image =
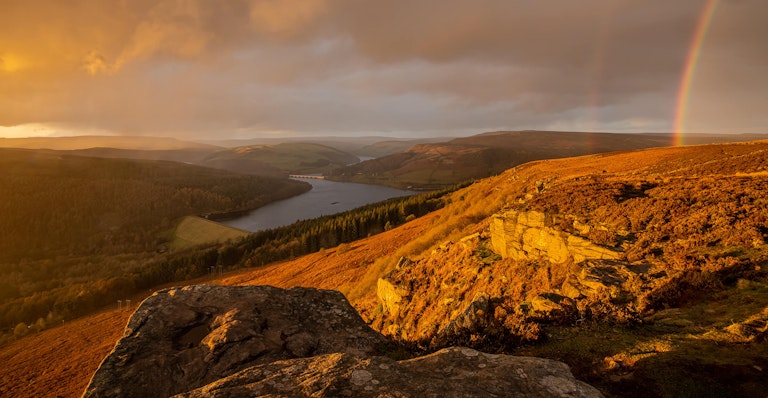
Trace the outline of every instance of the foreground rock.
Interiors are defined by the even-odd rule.
[[[191,390],[232,374],[255,364],[263,364],[285,359],[333,353],[349,353],[355,355],[373,354],[385,343],[385,339],[366,325],[341,293],[334,291],[299,288],[285,290],[266,286],[225,287],[202,285],[159,291],[144,301],[130,319],[123,337],[98,369],[85,393],[85,397],[165,397]]]
[[[386,344],[384,337],[369,328],[339,292],[300,288],[284,290],[271,287],[223,287],[202,285],[163,290],[148,298],[131,317],[124,336],[98,369],[85,393],[84,397],[239,397],[243,396],[386,397],[473,397],[500,396],[563,397],[601,397],[598,391],[574,378],[566,365],[552,360],[487,354],[466,348],[448,348],[427,356],[399,362],[380,355]]]
[[[360,397],[510,397],[514,396],[537,397],[602,397],[596,389],[575,379],[566,365],[556,361],[540,358],[485,354],[468,348],[453,347],[442,350],[430,355],[400,362],[384,357],[361,358],[347,354],[331,354],[308,358],[274,362],[270,364],[255,366],[199,389],[177,396],[187,398],[265,396]]]

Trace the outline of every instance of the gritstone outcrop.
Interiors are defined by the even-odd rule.
[[[266,286],[227,287],[200,285],[159,291],[143,302],[130,319],[123,337],[98,369],[85,393],[84,397],[150,397],[170,396],[197,388],[251,366],[287,359],[334,353],[348,353],[356,355],[374,354],[386,341],[381,335],[368,328],[343,295],[337,291],[297,288],[285,290]]]
[[[383,336],[369,328],[340,292],[305,288],[281,289],[264,286],[227,287],[200,285],[159,291],[145,301],[132,316],[122,338],[94,375],[83,397],[179,397],[302,396],[324,397],[347,396],[363,397],[472,396],[602,397],[596,389],[575,379],[566,365],[553,360],[486,354],[466,348],[453,347],[419,358],[397,361],[381,355],[388,345]]]
[[[537,211],[508,211],[508,212],[494,216],[490,227],[492,242],[494,250],[505,258],[509,257],[516,260],[528,260],[546,256],[551,262],[558,264],[564,263],[571,258],[578,263],[588,259],[619,260],[623,258],[623,253],[613,249],[597,245],[586,239],[563,231],[559,231],[547,225],[545,221],[547,214]]]

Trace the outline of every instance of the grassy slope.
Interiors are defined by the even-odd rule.
[[[592,321],[565,327],[545,326],[544,340],[512,352],[560,359],[571,365],[577,375],[615,396],[758,396],[768,388],[763,372],[767,368],[768,346],[765,341],[768,297],[768,288],[765,235],[761,240],[750,236],[744,247],[731,246],[743,239],[730,223],[721,223],[731,217],[744,225],[744,235],[754,233],[753,218],[766,213],[766,202],[756,187],[764,185],[768,176],[767,143],[656,149],[535,162],[479,182],[453,197],[464,198],[443,209],[443,218],[448,225],[455,219],[483,220],[491,213],[505,207],[531,207],[540,211],[554,204],[576,213],[591,212],[596,220],[610,220],[612,213],[624,203],[661,204],[670,199],[690,200],[688,206],[674,207],[666,215],[681,224],[663,224],[663,218],[653,220],[648,230],[670,233],[669,243],[650,235],[653,250],[645,262],[658,255],[655,265],[659,270],[668,265],[668,275],[696,268],[699,261],[712,268],[711,259],[733,261],[740,266],[716,271],[727,277],[693,273],[693,279],[667,289],[657,289],[657,298],[669,294],[670,301],[659,300],[675,310],[655,312],[654,307],[647,310],[643,324],[633,326]],[[416,319],[428,330],[430,317],[446,316],[435,309],[453,297],[472,298],[478,290],[497,289],[511,295],[540,287],[550,292],[563,270],[539,264],[515,269],[518,265],[508,260],[500,261],[496,267],[473,263],[477,258],[459,249],[441,251],[427,257],[424,269],[440,288],[412,291],[416,307],[398,322],[408,325]],[[628,183],[630,187],[648,180],[659,182],[659,186],[645,197],[629,197],[612,206],[614,192],[611,185]],[[696,232],[691,221],[699,218],[701,208],[706,209],[712,226]],[[634,209],[629,207],[622,214],[632,218],[641,214],[653,218],[656,208]],[[693,242],[704,239],[704,247],[695,247],[687,252],[678,250],[676,244],[687,244],[686,236]],[[483,285],[482,276],[490,273],[495,279],[509,282]],[[466,235],[479,225],[471,221],[460,228]],[[406,274],[419,275],[422,269],[410,265]],[[423,278],[415,281],[413,289],[428,282]],[[476,266],[484,270],[481,276],[470,271]],[[726,193],[739,199],[722,201]],[[743,213],[736,205],[753,209]],[[472,279],[460,274],[468,269]],[[603,182],[590,188],[591,180]],[[542,184],[546,187],[542,193],[536,194]],[[635,234],[645,239],[642,229]]]
[[[173,234],[174,238],[170,246],[175,249],[181,249],[203,244],[218,243],[245,237],[251,233],[231,227],[202,218],[194,216],[189,216],[183,218],[176,227]]]

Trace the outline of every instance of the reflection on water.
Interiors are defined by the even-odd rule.
[[[415,192],[374,185],[336,182],[316,179],[301,179],[314,186],[309,192],[264,206],[251,212],[247,215],[236,219],[222,221],[222,224],[253,232],[288,225],[299,220],[310,219],[333,214],[353,209],[361,206],[390,198],[413,195]]]

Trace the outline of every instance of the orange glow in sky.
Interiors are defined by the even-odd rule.
[[[277,131],[295,135],[323,135],[456,136],[495,130],[549,129],[624,132],[652,132],[753,133],[768,132],[768,72],[764,38],[768,36],[768,2],[762,0],[718,1],[600,0],[531,2],[527,0],[439,0],[371,2],[352,0],[233,0],[221,3],[204,0],[83,0],[75,7],[58,0],[5,2],[0,17],[0,135],[22,134],[59,135],[90,131],[131,135],[158,135],[191,138],[245,138]]]

